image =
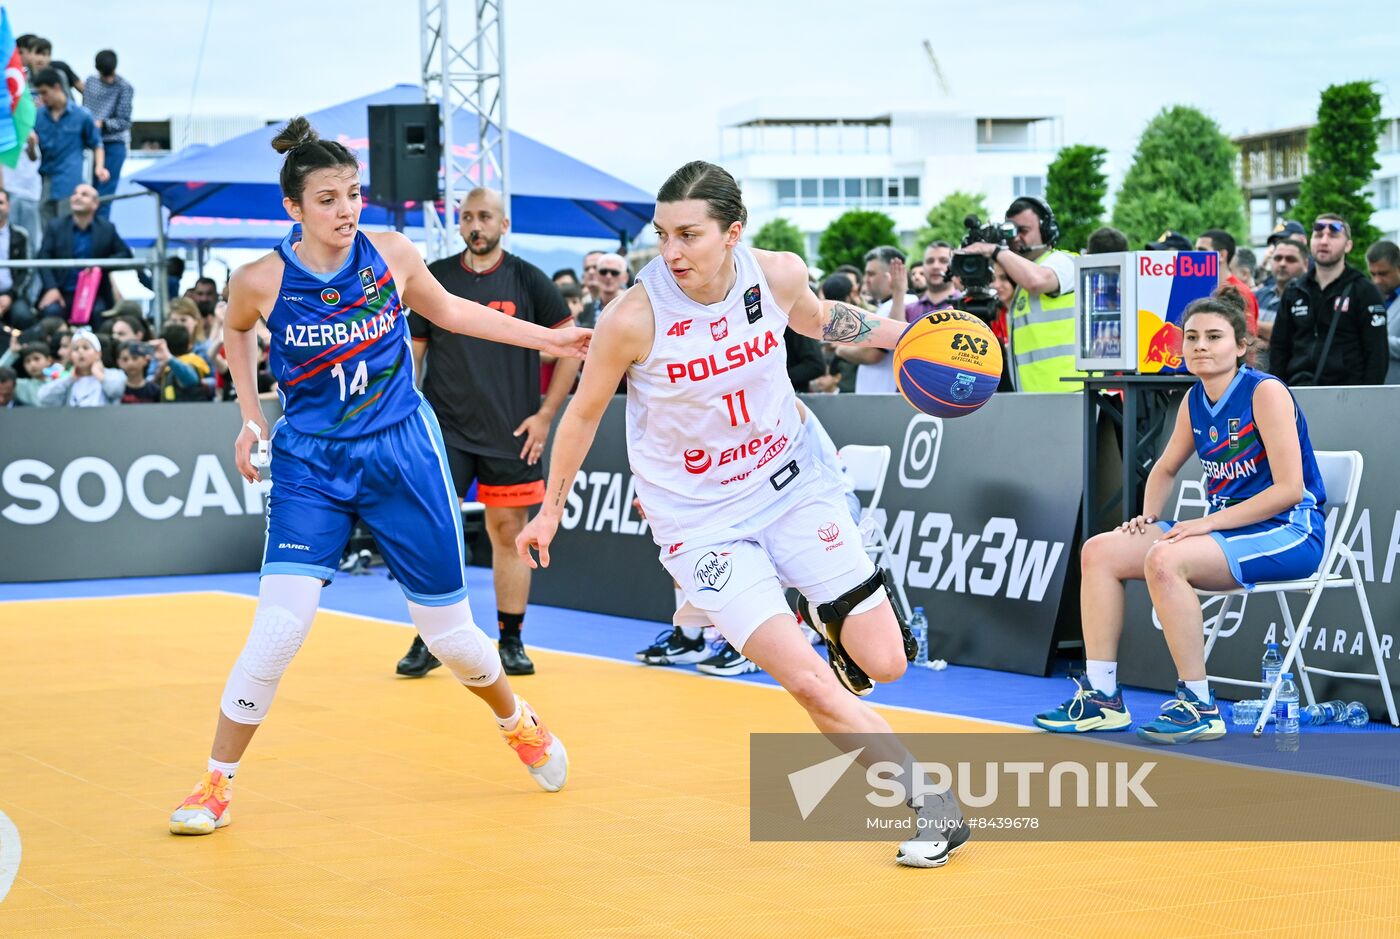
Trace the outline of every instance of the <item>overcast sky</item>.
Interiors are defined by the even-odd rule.
[[[1400,20],[1394,3],[1253,2],[1094,3],[1083,0],[985,3],[899,0],[869,6],[825,0],[704,0],[698,3],[506,0],[509,123],[512,127],[651,191],[681,162],[717,155],[717,113],[756,96],[842,95],[879,102],[939,95],[920,41],[930,39],[955,96],[1049,95],[1063,102],[1066,140],[1107,146],[1122,169],[1145,122],[1164,106],[1184,102],[1204,109],[1230,134],[1312,122],[1323,86],[1367,78],[1378,82],[1387,115],[1396,115],[1400,73]],[[195,112],[282,118],[418,78],[418,0],[12,0],[6,4],[15,33],[33,32],[53,40],[56,55],[86,77],[96,50],[111,46],[120,56],[119,71],[135,85],[138,120]],[[471,0],[453,0],[459,27],[468,27]],[[205,55],[198,55],[207,10],[210,18]]]

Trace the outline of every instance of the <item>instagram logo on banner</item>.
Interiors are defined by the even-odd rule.
[[[899,478],[902,485],[912,488],[926,488],[932,480],[936,467],[943,434],[942,419],[927,415],[915,415],[907,426],[899,463]]]

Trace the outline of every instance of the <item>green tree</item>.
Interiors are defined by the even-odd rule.
[[[758,229],[752,239],[753,247],[766,250],[792,252],[806,261],[805,247],[806,239],[802,232],[794,223],[779,217],[769,221]]]
[[[1071,145],[1061,149],[1047,171],[1046,200],[1051,207],[1061,230],[1058,246],[1070,251],[1082,251],[1089,235],[1102,224],[1105,198],[1108,192],[1107,178],[1102,168],[1107,152],[1104,148],[1090,145]]]
[[[1335,213],[1346,219],[1352,228],[1353,248],[1347,262],[1363,270],[1367,269],[1364,256],[1366,249],[1383,236],[1370,221],[1375,208],[1363,190],[1380,167],[1376,159],[1382,100],[1370,81],[1358,81],[1329,87],[1322,92],[1317,122],[1308,134],[1308,169],[1301,181],[1299,198],[1288,215],[1309,227],[1318,214]]]
[[[988,220],[984,194],[972,194],[960,191],[953,191],[928,211],[926,218],[926,224],[916,232],[911,257],[921,261],[925,250],[931,242],[942,240],[956,247],[960,245],[966,232],[964,220],[967,215],[975,215],[985,224]]]
[[[1242,243],[1247,243],[1243,198],[1234,173],[1236,148],[1211,118],[1189,106],[1176,106],[1159,112],[1144,129],[1131,165],[1119,191],[1113,217],[1115,226],[1125,232],[1131,246],[1157,239],[1165,229],[1177,230],[1191,239],[1205,229],[1220,228],[1230,232]]]
[[[844,264],[850,264],[863,269],[865,255],[870,249],[883,245],[899,245],[894,220],[883,212],[863,210],[851,210],[836,218],[823,233],[818,244],[818,266],[827,273]]]

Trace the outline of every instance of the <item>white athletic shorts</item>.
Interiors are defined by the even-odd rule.
[[[793,587],[815,604],[833,600],[868,580],[876,569],[862,546],[861,536],[846,501],[846,494],[833,485],[811,485],[777,502],[759,514],[707,537],[703,542],[686,542],[662,547],[659,560],[684,591],[687,602],[677,611],[676,624],[685,626],[713,624],[738,651],[761,624],[776,615],[791,613],[783,588]],[[858,613],[875,607],[886,598],[881,590],[856,609]]]

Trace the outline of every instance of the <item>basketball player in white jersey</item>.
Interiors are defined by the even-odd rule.
[[[674,172],[658,193],[654,222],[661,252],[600,318],[580,387],[559,424],[544,505],[516,540],[521,556],[533,567],[532,545],[546,567],[566,497],[618,382],[626,376],[628,460],[663,564],[680,585],[688,602],[705,613],[730,643],[784,686],[824,734],[873,734],[861,762],[891,761],[909,770],[911,758],[883,718],[856,696],[869,693],[872,683],[900,678],[914,653],[912,638],[895,615],[882,577],[863,549],[839,479],[818,460],[785,369],[784,327],[820,340],[892,349],[906,325],[817,297],[808,289],[806,265],[794,254],[751,250],[739,242],[747,216],[737,183],[723,168],[697,160]],[[896,860],[909,866],[940,867],[970,833],[951,792],[917,799],[919,836],[900,845]],[[783,585],[795,587],[804,596],[807,618],[828,637],[829,669],[805,639],[784,599]]]

